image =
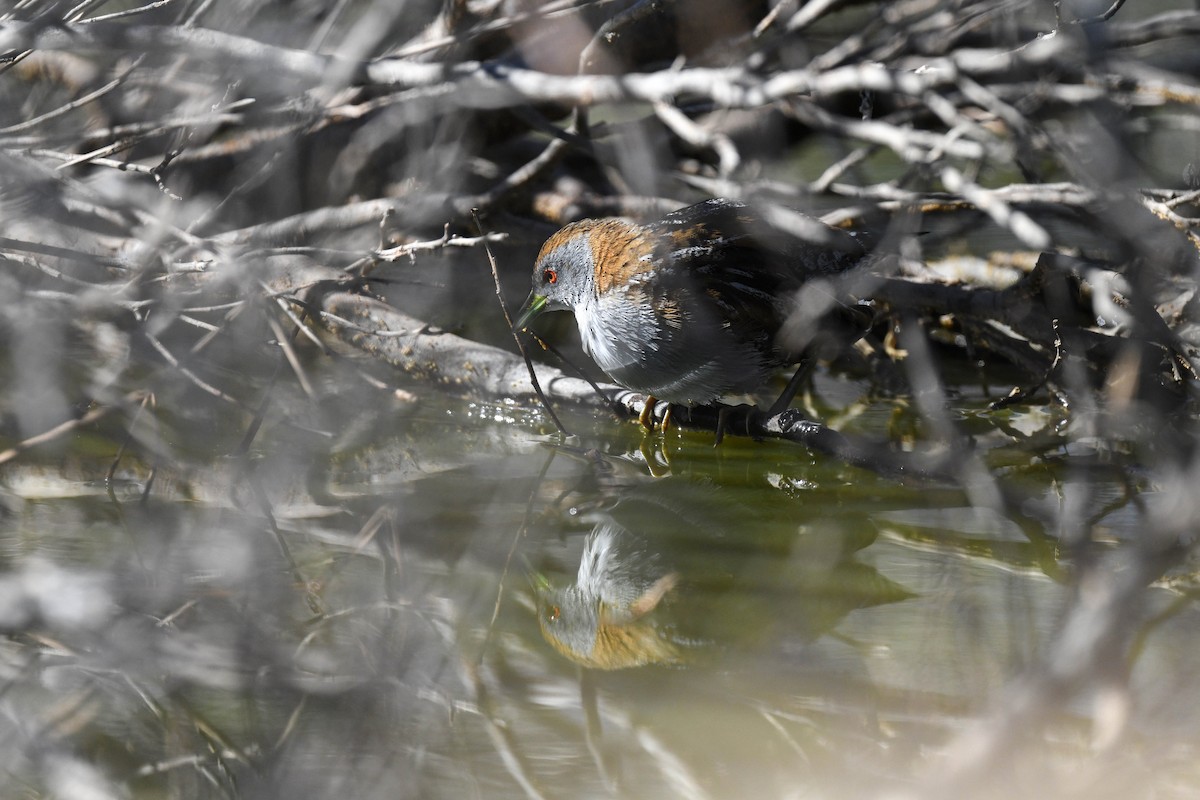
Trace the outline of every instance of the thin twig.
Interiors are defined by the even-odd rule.
[[[120,408],[118,405],[95,405],[80,417],[66,421],[42,433],[28,438],[5,450],[0,452],[0,464],[7,463],[32,448],[55,440],[73,431],[97,421]],[[137,390],[124,396],[123,401],[127,406],[141,401],[145,394],[144,390]]]
[[[496,295],[506,321],[526,365],[532,385],[543,406],[555,424],[560,433],[565,436],[571,435],[566,429],[551,406],[544,393],[537,378],[532,362],[511,317],[504,300],[496,262],[486,238],[484,236],[484,247],[489,263],[495,286]],[[477,213],[474,209],[471,214],[482,237],[484,230]]]
[[[129,423],[126,434],[105,476],[105,483],[111,498],[113,491],[113,481],[115,473],[129,443],[133,437],[133,429],[148,403],[153,402],[154,397],[153,393],[147,393],[138,406]]]

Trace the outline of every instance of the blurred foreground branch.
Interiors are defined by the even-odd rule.
[[[504,295],[524,296],[538,245],[561,224],[592,215],[654,216],[712,195],[755,201],[790,235],[811,235],[796,208],[861,233],[873,253],[842,287],[875,314],[866,337],[827,368],[866,386],[860,406],[826,423],[744,407],[680,412],[677,424],[800,443],[828,459],[946,490],[965,518],[962,558],[1070,585],[1056,634],[993,715],[949,745],[934,779],[910,785],[956,797],[974,790],[1026,740],[1043,749],[1050,720],[1090,699],[1090,754],[1110,755],[1131,729],[1128,672],[1147,613],[1144,588],[1186,568],[1198,519],[1197,359],[1200,353],[1199,11],[1027,0],[936,2],[631,2],[166,2],[141,5],[23,0],[0,10],[0,455],[6,480],[20,460],[103,452],[112,488],[125,450],[153,465],[138,497],[150,505],[159,463],[201,473],[235,455],[212,515],[147,524],[114,502],[119,544],[84,542],[113,573],[82,594],[74,571],[28,569],[3,582],[4,668],[16,728],[0,760],[6,774],[77,778],[32,794],[320,795],[308,782],[329,763],[327,742],[291,749],[323,726],[308,709],[351,709],[346,748],[372,738],[394,749],[355,762],[338,794],[410,750],[420,769],[458,770],[458,755],[490,742],[513,789],[549,794],[546,763],[510,730],[505,681],[522,684],[556,751],[578,718],[522,671],[530,653],[456,671],[445,656],[470,618],[470,601],[441,590],[449,565],[472,564],[461,589],[498,620],[487,549],[508,497],[463,514],[464,497],[551,492],[568,515],[613,505],[604,496],[574,505],[573,483],[544,469],[532,491],[503,462],[529,439],[491,456],[503,474],[488,492],[470,467],[474,440],[456,429],[427,457],[392,451],[371,462],[377,411],[407,419],[415,402],[458,393],[497,408],[534,403],[525,368],[511,351],[481,247],[494,245]],[[755,571],[792,563],[797,542],[837,534],[824,559],[884,530],[895,486],[867,482],[869,499],[810,483],[796,451],[759,471],[762,485],[805,492],[783,546],[761,551]],[[551,400],[595,413],[638,416],[645,398],[537,365]],[[270,457],[312,497],[311,524],[294,524],[272,506]],[[191,707],[198,686],[227,714],[269,720],[241,745]],[[695,773],[648,729],[621,728],[690,791]],[[838,428],[887,401],[886,441],[868,444]],[[317,487],[313,456],[366,462],[346,486]],[[811,719],[784,731],[800,693],[788,691],[786,713],[766,712],[802,766]],[[154,725],[90,725],[96,696],[154,718]],[[867,503],[848,523],[804,517],[809,495],[824,488],[838,508]],[[704,472],[701,490],[715,508],[689,501],[663,505],[666,518],[729,511]],[[756,583],[750,620],[804,617]],[[291,712],[275,729],[249,687],[273,691]],[[126,779],[89,773],[82,754],[112,752]],[[618,459],[585,452],[586,480],[605,485]],[[21,713],[30,687],[62,719]],[[36,518],[5,552],[14,560],[43,529]],[[1006,447],[977,445],[981,421],[1006,435]],[[712,476],[744,468],[745,447],[714,466]],[[134,758],[112,732],[155,742]],[[93,535],[94,519],[73,509],[67,526]],[[1012,545],[1034,552],[1028,563],[993,556]],[[810,651],[791,648],[780,659],[797,672]],[[481,716],[478,741],[452,727]],[[422,492],[431,474],[449,482],[443,495]],[[906,752],[889,730],[879,757]],[[571,331],[547,332],[573,358]],[[721,529],[713,550],[737,557],[730,540]],[[857,781],[863,726],[852,728]],[[159,773],[179,784],[129,786]],[[435,744],[422,724],[433,720],[446,737]],[[9,485],[0,494],[0,522],[9,516]],[[946,546],[929,535],[912,552]],[[472,771],[476,794],[495,789]],[[820,480],[857,482],[831,469]],[[336,517],[359,533],[341,539]]]

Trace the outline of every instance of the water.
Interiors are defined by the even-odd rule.
[[[99,482],[110,462],[101,436],[23,463],[6,473],[2,546],[8,637],[2,647],[6,796],[25,796],[23,786],[139,797],[769,797],[926,796],[964,736],[998,718],[1023,676],[1041,674],[1076,598],[1071,561],[1046,510],[1067,507],[1080,477],[1058,463],[1066,415],[1042,406],[990,412],[976,387],[964,381],[952,408],[996,480],[1021,491],[1015,510],[979,509],[961,487],[880,476],[785,443],[730,439],[714,449],[710,435],[679,431],[648,438],[632,423],[566,416],[578,439],[550,435],[539,412],[425,394],[413,404],[353,389],[318,407],[283,393],[248,458],[161,461],[147,502],[138,501],[152,464],[126,456],[112,497]],[[1043,796],[1189,796],[1197,787],[1194,673],[1197,615],[1183,564],[1172,582],[1145,589],[1128,666],[1130,694],[1121,695],[1121,663],[1039,718],[1004,765],[1018,785]],[[821,373],[818,409],[852,433],[879,436],[921,429],[904,401],[869,396],[866,383]],[[1096,557],[1119,560],[1145,521],[1112,473],[1087,479],[1104,537]],[[1129,702],[1130,724],[1116,744],[1103,747],[1106,693]],[[594,644],[601,625],[619,646],[601,660]],[[601,555],[593,538],[582,588],[578,567],[596,529],[608,548]]]

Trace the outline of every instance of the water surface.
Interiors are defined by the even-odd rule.
[[[979,487],[882,476],[790,444],[732,438],[714,448],[710,435],[677,430],[649,437],[631,423],[566,415],[577,437],[553,435],[540,412],[425,395],[414,403],[349,389],[321,408],[299,399],[280,402],[247,457],[162,461],[145,503],[140,500],[152,462],[124,457],[111,495],[103,484],[114,442],[94,433],[7,472],[2,544],[10,637],[3,643],[5,770],[13,787],[51,775],[140,797],[578,797],[925,796],[965,735],[988,727],[1025,676],[1041,672],[1077,595],[1071,557],[1053,523],[1084,489],[1105,539],[1093,556],[1118,565],[1145,521],[1119,471],[1074,467],[1065,412],[1037,405],[990,412],[978,386],[963,381],[949,411],[971,438],[989,479],[1024,498],[1016,507],[980,508]],[[1130,662],[1110,665],[1114,688],[1128,679],[1131,723],[1116,743],[1103,743],[1104,683],[1091,684],[1027,735],[1004,763],[1018,786],[1040,785],[1063,797],[1187,796],[1196,789],[1195,606],[1182,578],[1146,589]],[[912,448],[933,446],[906,401],[874,394],[864,381],[821,373],[810,406],[843,430]],[[599,670],[592,646],[601,624],[627,648]],[[237,441],[228,419],[211,419],[209,441]]]

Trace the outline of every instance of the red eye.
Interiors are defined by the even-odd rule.
[[[549,621],[554,622],[558,620],[560,616],[560,608],[557,606],[551,606],[548,610],[547,617]]]
[[[553,269],[546,269],[543,273],[544,282],[548,284],[555,284],[558,279],[557,271]]]

